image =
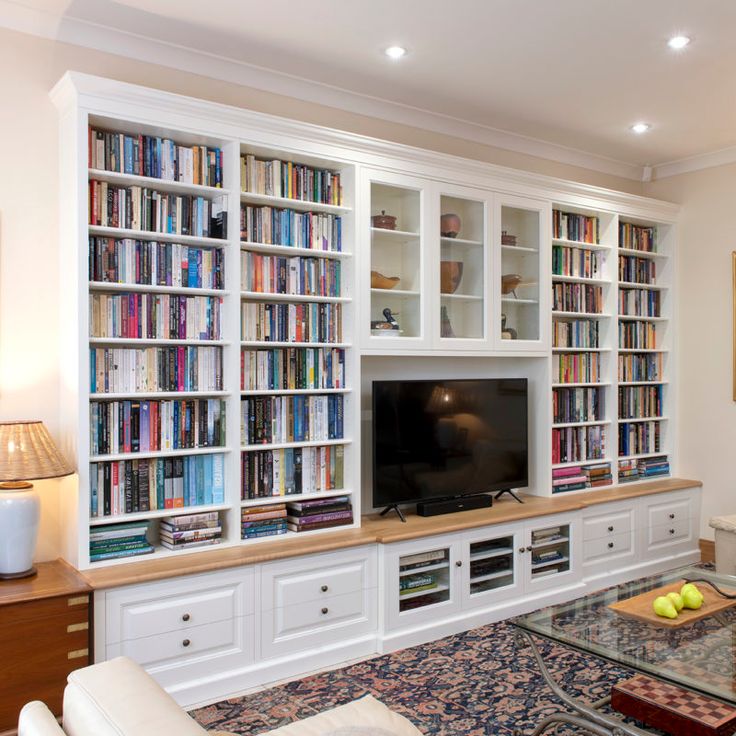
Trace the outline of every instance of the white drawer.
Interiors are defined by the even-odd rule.
[[[262,615],[262,640],[261,653],[264,658],[288,654],[330,644],[344,642],[352,637],[376,631],[378,589],[368,589],[335,596],[325,600],[314,600],[275,609]]]
[[[655,547],[672,543],[679,543],[689,540],[692,536],[692,524],[690,518],[682,518],[680,519],[671,520],[667,523],[651,527],[649,530],[649,547]]]
[[[599,515],[583,519],[583,536],[584,542],[592,540],[605,538],[614,535],[618,535],[633,532],[635,527],[634,520],[634,508],[626,510]]]
[[[596,538],[584,541],[583,546],[583,564],[593,564],[631,554],[634,548],[634,532],[632,530],[621,534],[609,534],[605,537]]]
[[[154,636],[115,643],[107,646],[107,658],[123,655],[129,657],[143,666],[163,686],[176,685],[186,681],[211,674],[213,670],[224,670],[248,665],[254,661],[254,616],[248,616],[193,627],[185,632],[170,632]]]
[[[253,591],[254,584],[252,568],[242,568],[235,571],[216,573],[207,576],[193,576],[147,585],[124,588],[110,592],[106,597],[106,640],[108,644],[170,633],[177,635],[203,625],[232,620],[254,612]]]
[[[650,504],[648,507],[648,527],[663,526],[671,523],[689,519],[692,515],[692,503],[690,498],[684,498],[677,501],[673,501],[657,504]]]
[[[288,608],[306,603],[323,601],[377,587],[375,549],[357,551],[346,550],[343,554],[316,555],[306,558],[286,560],[263,565],[261,576],[262,611],[270,611],[280,608]]]

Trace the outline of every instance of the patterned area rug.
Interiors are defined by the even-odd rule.
[[[340,669],[311,676],[272,688],[196,710],[191,713],[204,728],[245,735],[254,735],[348,702],[369,693],[408,718],[425,734],[435,736],[511,736],[516,727],[529,734],[544,716],[559,709],[552,693],[539,674],[530,651],[516,648],[511,625],[499,622],[426,644],[377,657]],[[612,684],[631,675],[629,671],[596,658],[583,655],[569,648],[538,639],[538,644],[556,679],[568,691],[592,702],[608,695]],[[558,736],[579,736],[580,732],[565,727],[557,732]]]

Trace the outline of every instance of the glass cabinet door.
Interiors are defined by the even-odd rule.
[[[547,270],[544,266],[543,253],[548,251],[548,208],[544,203],[518,198],[505,198],[498,199],[497,212],[497,234],[498,268],[494,276],[498,298],[497,326],[498,346],[503,349],[545,349],[548,331],[541,318],[546,312],[547,296]]]
[[[440,342],[448,341],[457,344],[463,340],[476,343],[487,338],[487,255],[489,251],[487,233],[487,207],[485,202],[448,194],[440,194],[440,256],[438,284],[440,288],[439,311],[439,330]]]
[[[425,609],[449,601],[451,597],[451,575],[450,548],[439,548],[423,552],[399,556],[399,609],[400,613]]]

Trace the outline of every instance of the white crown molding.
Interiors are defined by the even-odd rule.
[[[670,222],[677,219],[679,207],[671,203],[591,185],[437,152],[249,110],[69,70],[60,80],[50,93],[52,100],[62,114],[69,114],[78,106],[91,114],[144,122],[152,120],[178,130],[233,140],[247,140],[251,145],[298,151],[331,160],[380,168],[385,171],[404,172],[409,165],[414,174],[448,182],[514,194],[530,195],[577,207],[624,213],[628,216]]]
[[[736,146],[735,146],[708,153],[701,154],[657,165],[653,167],[654,179],[659,180],[669,177],[724,165],[736,163]]]
[[[642,182],[643,167],[460,119],[419,108],[365,95],[208,53],[72,18],[57,18],[44,12],[22,6],[9,0],[0,0],[0,25],[17,31],[160,65],[228,82],[425,130],[531,156]]]

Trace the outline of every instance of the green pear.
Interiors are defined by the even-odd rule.
[[[680,591],[680,595],[683,596],[686,590],[694,590],[698,592],[699,593],[700,592],[696,585],[693,583],[686,583],[681,587]]]
[[[684,606],[684,602],[682,596],[677,592],[668,592],[667,596],[673,603],[678,613],[682,610]]]
[[[672,600],[666,596],[659,596],[654,600],[653,605],[654,612],[659,616],[665,617],[671,619],[677,618],[678,613]]]
[[[682,597],[685,608],[695,610],[699,609],[702,605],[704,599],[703,596],[697,588],[689,588],[683,591]]]

